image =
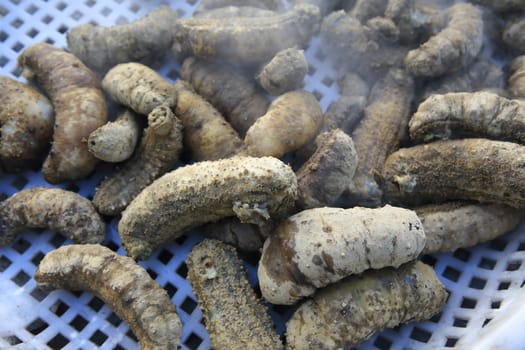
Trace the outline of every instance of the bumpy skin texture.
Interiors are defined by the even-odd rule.
[[[244,143],[246,150],[246,154],[253,156],[268,156],[281,157],[287,153],[298,149],[307,143],[317,132],[322,124],[323,118],[321,107],[315,96],[309,92],[302,90],[295,90],[281,95],[272,102],[266,114],[258,119],[248,130],[244,139]]]
[[[482,5],[487,6],[497,11],[501,12],[505,12],[518,10],[522,10],[525,6],[525,0],[501,0],[497,1],[489,0],[468,0],[471,2]]]
[[[139,114],[147,115],[156,107],[162,105],[174,106],[176,101],[176,96],[170,83],[168,82],[154,70],[142,64],[131,62],[117,65],[109,70],[102,81],[102,85],[104,89],[113,100],[125,106],[130,108]]]
[[[431,80],[427,82],[421,95],[420,99],[423,100],[434,94],[444,94],[454,92],[473,92],[481,90],[501,89],[504,85],[504,75],[502,69],[487,59],[481,58],[470,65],[455,73]]]
[[[375,17],[379,17],[383,16],[387,6],[388,0],[357,0],[352,8],[349,12],[350,15],[356,18],[361,22],[364,23],[368,20]]]
[[[432,268],[420,262],[414,262],[403,265],[398,269],[388,268],[368,271],[359,276],[353,276],[321,290],[311,299],[302,304],[287,323],[286,338],[286,349],[297,350],[318,349],[322,350],[335,349],[350,349],[369,338],[376,332],[388,327],[394,327],[404,322],[427,320],[442,310],[446,302],[448,294]]]
[[[219,241],[207,239],[194,247],[187,257],[188,279],[196,296],[203,313],[206,328],[210,336],[211,344],[214,349],[244,350],[249,349],[283,349],[282,343],[274,328],[266,307],[262,304],[249,284],[243,264],[237,255],[235,248]]]
[[[228,121],[237,132],[243,136],[256,119],[265,114],[270,103],[269,99],[265,94],[257,85],[255,81],[244,74],[236,67],[227,64],[223,62],[217,62],[202,60],[191,57],[184,61],[180,74],[181,78],[191,83],[196,92],[197,92],[212,104]]]
[[[215,160],[232,156],[237,153],[243,144],[238,134],[219,112],[207,101],[193,90],[192,86],[189,83],[182,80],[178,80],[174,83],[173,87],[177,94],[177,103],[175,112],[182,122],[183,126],[184,144],[187,150],[191,153],[191,157],[196,161],[209,160]]]
[[[310,4],[319,7],[320,11],[321,17],[323,17],[332,11],[336,7],[340,4],[340,0],[293,0],[293,4],[295,5],[304,4]]]
[[[525,170],[523,166],[525,159],[525,146],[509,142],[484,139],[465,139],[459,140],[437,141],[408,148],[401,149],[391,154],[387,159],[384,166],[382,175],[384,183],[384,197],[387,202],[400,203],[415,205],[440,202],[448,200],[472,200],[484,203],[497,203],[519,208],[525,208]]]
[[[514,58],[512,61],[510,67],[510,76],[508,80],[508,90],[511,96],[515,98],[525,99],[525,55]]]
[[[172,23],[177,16],[176,12],[166,5],[161,5],[144,17],[130,23],[108,27],[100,27],[89,23],[74,27],[66,34],[68,49],[88,66],[95,71],[102,74],[114,66],[121,63],[132,62],[150,63],[161,57],[169,50],[173,38]]]
[[[146,270],[137,264],[131,258],[119,255],[108,248],[95,244],[71,245],[61,247],[48,253],[41,261],[34,277],[39,288],[46,290],[60,289],[89,291],[105,302],[121,319],[125,321],[138,339],[142,350],[175,350],[179,348],[182,326],[174,305],[165,290],[150,277]]]
[[[195,18],[181,19],[175,23],[175,36],[172,51],[181,60],[189,56],[193,56],[218,59],[240,64],[256,64],[269,61],[278,51],[292,47],[302,48],[306,45],[317,30],[320,19],[319,9],[312,5],[299,5],[288,11],[269,17],[246,18],[238,17],[224,19],[218,18]]]
[[[449,72],[457,71],[471,63],[478,55],[482,47],[483,39],[483,24],[481,11],[473,5],[463,3],[459,3],[448,8],[444,14],[446,24],[445,28],[432,37],[418,48],[410,51],[406,56],[404,61],[406,69],[412,74],[416,76],[433,77],[439,76]]]
[[[250,6],[246,6],[233,6],[221,7],[212,9],[196,10],[193,14],[193,18],[220,18],[243,17],[250,17],[273,16],[276,14],[274,11],[268,10],[262,8]]]
[[[109,122],[98,128],[89,135],[88,142],[89,151],[97,158],[107,162],[121,162],[129,158],[133,154],[141,132],[140,126],[138,122],[138,116],[128,110],[118,116],[114,122]]]
[[[215,161],[205,161],[179,168],[163,176],[144,189],[130,204],[122,214],[118,227],[118,231],[124,246],[130,256],[136,259],[145,259],[157,248],[181,235],[188,229],[229,216],[236,216],[243,222],[256,223],[264,223],[271,219],[279,219],[287,216],[293,207],[297,192],[297,180],[291,168],[276,158],[268,157],[259,158],[245,157],[236,157]]]
[[[382,190],[378,176],[388,155],[399,148],[406,135],[407,124],[410,118],[410,106],[414,93],[414,83],[411,77],[405,72],[395,68],[381,81],[375,85],[369,98],[370,104],[366,107],[363,117],[352,133],[352,138],[356,148],[358,157],[358,165],[352,183],[349,187],[346,200],[353,205],[360,205],[374,207],[381,205]]]
[[[427,239],[423,254],[442,252],[452,252],[459,248],[474,246],[479,243],[491,240],[512,230],[520,223],[525,216],[525,211],[503,205],[487,204],[474,204],[463,202],[449,202],[442,204],[428,205],[414,209],[422,222]]]
[[[6,77],[0,76],[0,166],[10,171],[17,171],[22,169],[33,162],[38,162],[47,150],[52,138],[54,118],[53,108],[49,100],[35,89],[27,85]]]
[[[381,78],[392,68],[402,68],[404,58],[409,50],[408,46],[399,44],[399,31],[394,22],[390,19],[383,17],[376,17],[363,24],[356,18],[341,10],[331,13],[323,19],[320,32],[321,46],[326,54],[338,58],[340,67],[346,71],[358,73],[372,83]],[[351,61],[348,57],[352,57]]]
[[[283,221],[265,242],[258,270],[259,283],[263,297],[271,303],[290,305],[302,298],[313,294],[315,290],[340,280],[352,274],[357,274],[369,269],[377,269],[389,266],[397,267],[416,258],[425,247],[425,235],[422,224],[416,214],[411,210],[389,206],[374,209],[358,207],[347,209],[325,207],[305,210],[294,215]]]
[[[249,252],[258,252],[261,250],[265,240],[268,237],[275,225],[271,222],[262,226],[248,223],[242,223],[237,217],[230,217],[215,222],[209,223],[199,227],[199,231],[203,233],[206,238],[216,239],[231,245],[242,251]]]
[[[449,139],[467,136],[481,137],[525,143],[525,102],[518,100],[510,100],[493,93],[485,92],[477,92],[473,93],[451,93],[443,95],[432,95],[419,106],[409,123],[409,130],[411,139],[418,142],[426,142],[437,139]]]
[[[510,48],[516,52],[520,54],[525,54],[525,37],[523,34],[525,30],[525,15],[521,15],[523,16],[512,19],[506,21],[502,36],[503,42]],[[525,4],[521,6],[525,9]]]
[[[368,85],[359,75],[353,73],[344,74],[339,80],[340,94],[340,99],[329,105],[324,115],[323,130],[330,130],[339,128],[348,133],[352,131],[354,127],[363,116],[363,112],[366,106],[367,97],[370,89]]]
[[[316,138],[317,148],[313,155],[305,162],[297,172],[298,186],[298,196],[297,203],[300,208],[311,208],[331,205],[349,186],[355,173],[358,161],[358,157],[351,137],[339,129],[335,129],[321,134]]]
[[[208,10],[217,8],[221,8],[229,6],[251,6],[265,9],[275,11],[279,11],[283,9],[283,4],[282,0],[202,0],[199,5],[197,9],[199,11],[204,10]]]
[[[290,48],[278,52],[261,70],[256,79],[267,92],[272,95],[277,96],[289,91],[298,89],[302,87],[304,78],[308,71],[308,63],[304,55],[304,51],[294,48]]]
[[[55,122],[52,146],[48,156],[43,165],[42,173],[47,182],[54,183],[80,179],[90,174],[98,161],[89,151],[86,140],[91,132],[107,122],[107,109],[104,97],[98,79],[95,74],[84,65],[79,59],[63,50],[46,43],[39,43],[26,48],[18,58],[18,65],[22,75],[29,80],[36,80],[43,88],[53,104],[55,115]]]
[[[101,243],[105,237],[105,224],[89,200],[76,193],[56,188],[36,187],[22,190],[0,203],[0,246],[5,246],[14,240],[18,233],[28,228],[47,228],[57,232],[77,243]]]
[[[182,123],[167,106],[158,106],[148,116],[148,126],[144,133],[141,143],[132,157],[114,172],[110,177],[103,180],[96,190],[93,202],[98,211],[106,215],[118,215],[140,192],[157,178],[173,168],[178,160],[182,150],[183,144]]]

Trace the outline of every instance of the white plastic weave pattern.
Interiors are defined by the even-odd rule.
[[[433,267],[450,294],[446,307],[441,314],[426,322],[412,323],[376,334],[358,349],[391,349],[470,348],[477,339],[487,347],[498,345],[502,349],[525,349],[525,337],[522,305],[525,265],[525,225],[518,230],[488,243],[469,249],[460,249],[452,254],[439,254],[424,256],[422,260]],[[70,241],[48,230],[31,230],[21,234],[15,242],[0,250],[0,349],[138,349],[136,339],[125,324],[99,299],[86,292],[55,291],[48,293],[40,291],[32,277],[40,260],[49,251]],[[102,25],[120,24],[141,17],[160,4],[161,0],[107,0],[103,1],[89,0],[76,1],[52,0],[2,0],[0,4],[0,73],[21,80],[16,67],[16,58],[23,49],[33,43],[44,41],[66,48],[65,34],[69,28],[82,23],[93,22]],[[176,305],[183,324],[182,349],[210,349],[210,342],[202,321],[202,315],[186,277],[185,259],[192,246],[203,237],[197,232],[192,232],[154,253],[150,259],[141,263],[158,283],[165,288]],[[314,92],[324,109],[338,97],[335,71],[320,52],[318,38],[314,38],[306,53],[311,69],[305,80],[307,90]],[[21,174],[0,174],[0,201],[22,189],[37,186],[49,186],[38,172],[29,171]],[[93,197],[95,188],[109,168],[101,166],[100,170],[88,179],[59,185],[89,198]],[[281,335],[284,331],[284,325],[292,312],[292,308],[269,305],[269,310]],[[108,235],[104,244],[124,255],[116,230],[117,218],[108,223]],[[182,16],[190,16],[198,0],[172,1],[170,5]],[[178,65],[168,58],[157,70],[170,81],[177,79]],[[246,263],[251,284],[256,285],[255,260],[247,257]]]

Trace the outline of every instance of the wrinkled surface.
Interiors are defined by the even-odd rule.
[[[260,71],[256,78],[260,85],[270,94],[276,96],[280,95],[288,91],[294,90],[302,88],[304,78],[308,71],[308,63],[304,55],[304,51],[293,48],[289,48],[278,52]]]
[[[249,284],[242,262],[237,255],[235,248],[219,241],[207,239],[194,247],[187,257],[188,279],[196,296],[203,313],[206,328],[210,336],[211,344],[214,349],[242,350],[251,349],[284,349],[281,341],[274,329],[266,307],[262,304]]]
[[[248,130],[245,137],[244,142],[246,149],[246,154],[253,156],[268,156],[281,157],[287,153],[298,149],[304,145],[314,137],[322,124],[323,118],[321,107],[315,96],[310,92],[303,90],[294,90],[281,95],[272,102],[266,114],[258,119]]]
[[[174,20],[178,13],[166,5],[161,5],[144,17],[130,23],[108,27],[97,26],[90,23],[83,24],[72,28],[66,33],[68,49],[88,66],[95,71],[102,74],[114,66],[121,63],[132,62],[150,63],[165,55],[172,43],[173,33],[172,28]]]
[[[34,277],[39,287],[44,290],[63,289],[77,291],[88,291],[94,294],[107,304],[121,319],[125,321],[138,339],[143,350],[179,350],[182,327],[176,308],[165,290],[153,280],[145,269],[140,266],[131,258],[119,255],[108,248],[94,244],[64,246],[48,253],[40,263]]]
[[[157,248],[181,235],[188,229],[229,216],[237,216],[242,222],[263,223],[272,218],[279,219],[287,216],[293,207],[297,193],[297,180],[291,168],[276,158],[268,157],[257,158],[249,157],[236,157],[214,161],[204,161],[179,168],[159,178],[141,192],[124,211],[118,226],[118,231],[124,246],[130,256],[137,259],[145,259]]]
[[[180,119],[183,125],[184,144],[186,148],[191,154],[191,158],[196,161],[213,160],[229,157],[237,153],[242,146],[242,141],[237,133],[219,112],[216,108],[194,91],[190,84],[180,79],[174,83],[173,88],[177,95],[177,103],[175,109],[175,113]]]
[[[433,77],[439,76],[449,72],[457,71],[474,61],[478,55],[482,47],[483,39],[483,24],[481,11],[476,7],[467,3],[458,3],[446,9],[444,14],[445,18],[445,27],[418,48],[410,51],[406,56],[404,61],[407,71],[416,76]]]
[[[154,70],[142,64],[133,62],[116,65],[108,71],[102,81],[102,85],[106,93],[115,101],[131,109],[139,114],[147,115],[156,107],[162,105],[174,106],[176,102],[176,96],[170,83],[166,80]]]
[[[525,99],[525,55],[516,57],[511,63],[510,68],[510,76],[508,82],[508,88],[509,92],[514,98],[518,98]]]
[[[55,121],[52,146],[48,156],[43,165],[42,171],[45,179],[51,183],[58,183],[68,180],[75,180],[83,178],[90,174],[94,168],[98,160],[89,152],[86,141],[90,133],[107,122],[107,109],[103,93],[100,88],[100,84],[96,75],[83,64],[79,59],[63,50],[46,43],[39,43],[30,46],[24,50],[18,58],[18,65],[22,75],[29,80],[36,80],[43,88],[53,104],[55,115]]]
[[[109,122],[98,128],[89,135],[88,142],[89,151],[97,158],[107,162],[121,162],[131,157],[134,151],[140,135],[141,131],[138,121],[138,116],[128,110],[118,116],[114,122]]]
[[[472,200],[484,203],[497,203],[511,206],[517,208],[525,208],[525,202],[525,146],[509,142],[473,138],[459,140],[437,141],[408,148],[401,149],[391,154],[387,159],[384,166],[382,175],[384,182],[384,197],[387,202],[417,205],[425,203],[440,202],[447,200]]]
[[[388,266],[397,267],[416,258],[425,246],[425,235],[422,224],[416,214],[411,210],[389,206],[374,209],[358,207],[347,209],[325,207],[305,210],[288,218],[279,225],[264,245],[258,271],[259,283],[263,297],[271,303],[291,305],[302,298],[313,294],[317,288],[324,287],[352,274],[357,274],[369,269],[376,269]]]
[[[106,215],[118,215],[140,192],[157,178],[173,168],[178,160],[182,150],[183,144],[182,123],[167,106],[158,106],[148,116],[148,126],[144,132],[141,143],[131,158],[116,169],[112,175],[101,182],[97,188],[93,202],[98,211]]]
[[[292,47],[304,48],[317,30],[320,19],[319,7],[311,5],[298,5],[288,11],[268,17],[233,17],[226,20],[219,18],[186,18],[175,22],[175,36],[172,51],[180,60],[192,55],[199,57],[218,59],[240,64],[256,64],[266,62],[281,50]]]
[[[355,128],[351,135],[357,151],[358,165],[352,182],[347,191],[345,201],[350,205],[360,205],[372,207],[376,207],[381,204],[382,188],[378,178],[385,160],[390,153],[398,149],[407,135],[407,125],[410,118],[410,110],[411,102],[414,96],[414,83],[412,78],[402,70],[393,69],[383,80],[375,84],[370,94],[368,106],[364,109],[364,115],[360,122]]]
[[[411,118],[409,124],[409,130],[411,139],[417,142],[427,142],[437,139],[451,139],[463,137],[483,137],[500,140],[505,140],[525,144],[525,102],[518,100],[510,100],[493,93],[485,92],[475,92],[473,93],[452,93],[441,95],[432,95],[420,105],[415,113]]]
[[[465,202],[449,202],[444,204],[428,205],[414,209],[422,222],[427,239],[424,254],[440,252],[452,252],[459,248],[468,247],[491,240],[512,230],[520,223],[525,216],[525,211],[503,205],[481,204],[472,204]]]
[[[54,119],[53,107],[48,99],[34,88],[6,77],[0,77],[0,166],[10,171],[15,171],[23,169],[32,162],[40,162],[42,157],[47,150],[52,138]]]
[[[299,207],[308,208],[327,206],[331,205],[349,186],[355,173],[357,167],[358,159],[356,151],[351,137],[339,129],[335,129],[321,134],[316,139],[317,147],[313,155],[306,161],[296,173],[298,181],[298,196],[297,203]]]
[[[297,310],[287,324],[286,337],[286,349],[295,350],[320,349],[318,350],[350,349],[372,336],[375,332],[388,327],[394,327],[404,322],[426,320],[443,310],[448,294],[432,268],[420,262],[413,262],[404,265],[397,269],[389,268],[368,271],[359,276],[353,276],[321,290],[312,298],[303,303]]]
[[[180,73],[181,78],[191,83],[196,92],[202,96],[221,112],[226,119],[239,134],[243,136],[256,119],[265,114],[270,103],[269,99],[257,85],[254,80],[235,67],[227,64],[198,59],[191,57],[185,60]]]
[[[57,232],[77,243],[101,243],[105,237],[105,224],[102,219],[88,199],[74,192],[56,188],[34,187],[22,190],[0,203],[0,246],[4,246],[12,242],[21,231],[28,228],[46,228]]]

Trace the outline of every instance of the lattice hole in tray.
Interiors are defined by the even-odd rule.
[[[489,270],[493,270],[495,268],[497,261],[494,260],[489,258],[483,257],[478,264],[478,267]]]
[[[129,6],[129,10],[134,13],[138,13],[140,10],[140,5],[139,5],[135,3],[133,3],[133,4]]]
[[[445,347],[450,348],[454,348],[459,339],[454,337],[450,337],[446,339]]]
[[[7,257],[2,255],[1,257],[0,255],[0,272],[4,272],[6,270],[12,265],[12,261],[8,258]]]
[[[158,274],[157,272],[150,268],[147,268],[146,270],[147,272],[154,281],[157,278]]]
[[[432,335],[432,333],[422,328],[418,327],[414,327],[410,335],[410,338],[414,340],[418,341],[422,343],[427,343],[430,339]]]
[[[14,52],[19,53],[24,47],[24,45],[18,41],[11,47]]]
[[[0,16],[4,17],[5,16],[10,12],[4,7],[0,5]]]
[[[88,305],[90,308],[96,312],[97,312],[104,306],[104,302],[100,299],[98,297],[94,296],[89,302]]]
[[[455,317],[454,319],[453,326],[455,327],[462,328],[466,328],[468,324],[469,320],[467,319],[466,319]]]
[[[96,345],[100,346],[104,344],[104,343],[108,338],[108,336],[104,333],[99,330],[96,330],[89,339],[90,341]]]
[[[33,38],[34,38],[40,33],[39,30],[35,29],[36,28],[31,28],[26,34],[28,37]]]
[[[182,304],[181,303],[180,309],[187,313],[189,315],[191,315],[197,306],[197,302],[195,302],[192,298],[188,297],[186,297]]]
[[[188,271],[187,267],[185,263],[183,263],[176,269],[176,273],[183,278],[186,279]]]
[[[59,11],[63,11],[68,5],[67,3],[63,2],[58,2],[56,6],[55,6]]]
[[[509,288],[511,284],[511,282],[507,281],[504,281],[500,282],[498,286],[498,290],[505,290],[509,289]]]
[[[59,299],[55,302],[55,303],[51,305],[49,309],[52,312],[59,317],[60,317],[68,311],[70,307],[69,306],[68,304],[63,301]]]
[[[106,7],[103,7],[101,11],[100,12],[101,15],[105,17],[107,17],[113,12],[110,8]]]
[[[16,275],[11,278],[11,280],[19,286],[21,287],[25,285],[31,278],[27,273],[22,270],[20,270]]]
[[[470,251],[467,250],[462,248],[460,248],[453,252],[453,257],[460,261],[464,262],[468,262],[470,259],[471,255]]]
[[[42,290],[38,287],[36,287],[30,292],[31,298],[32,296],[35,300],[40,301],[44,300],[47,297],[48,293]]]
[[[169,282],[168,282],[164,285],[163,289],[164,288],[168,294],[170,298],[172,298],[178,290],[174,285]]]
[[[203,341],[203,339],[199,336],[196,334],[192,332],[188,337],[184,343],[185,346],[192,350],[197,349]]]
[[[31,243],[22,237],[20,237],[13,243],[12,248],[19,253],[22,254],[30,248],[31,244]]]
[[[25,22],[21,19],[17,17],[18,18],[15,18],[12,22],[11,20],[10,24],[13,28],[17,29],[23,25],[24,23]]]
[[[6,57],[2,55],[1,57],[0,55],[0,68],[4,67],[8,62],[9,64],[9,59]]]
[[[488,319],[485,319],[482,325],[482,327],[485,327],[488,323],[489,325],[489,323],[492,319],[490,318],[486,318]]]
[[[477,277],[473,277],[470,282],[469,285],[469,287],[473,289],[482,290],[485,288],[487,281],[486,279],[481,278]]]
[[[28,14],[32,15],[38,11],[39,9],[38,7],[33,4],[30,4],[29,6],[25,8],[25,10]]]
[[[85,318],[80,315],[77,315],[71,320],[69,324],[76,330],[79,332],[83,330],[88,324],[89,323]]]
[[[457,282],[461,276],[461,271],[449,266],[447,266],[443,272],[442,276],[454,282]]]
[[[41,20],[44,24],[48,24],[52,22],[54,18],[53,17],[49,15],[45,15]]]
[[[174,255],[169,251],[165,249],[162,249],[158,255],[157,258],[158,261],[165,265],[168,265]]]
[[[477,300],[471,298],[463,297],[460,307],[466,309],[475,309],[477,304]]]
[[[56,248],[58,248],[62,246],[66,240],[66,238],[60,234],[54,234],[49,241],[50,244],[52,245]]]
[[[27,331],[34,335],[38,335],[39,334],[49,327],[49,324],[43,320],[39,317],[38,317],[27,325],[25,328]]]
[[[15,5],[16,5],[20,4],[21,0],[10,0],[10,2],[14,4]]]
[[[15,187],[18,190],[20,190],[24,188],[28,183],[29,182],[27,178],[23,175],[16,175],[11,182],[11,186]]]
[[[391,341],[387,338],[383,336],[379,335],[376,339],[373,344],[374,346],[381,350],[388,350],[390,349],[392,345],[392,341]]]
[[[113,312],[111,312],[111,313],[106,319],[109,323],[116,327],[117,327],[123,322],[118,315],[117,315]]]
[[[22,340],[15,335],[10,335],[8,336],[3,338],[4,340],[8,342],[9,345],[18,345],[23,343],[23,340]]]
[[[508,242],[502,239],[495,239],[489,242],[488,248],[497,251],[504,251],[508,243]]]
[[[73,12],[70,17],[76,21],[79,21],[84,15],[83,13],[77,10],[73,11]]]
[[[522,264],[522,261],[509,261],[507,264],[506,271],[515,271],[519,270]]]
[[[0,42],[5,42],[9,37],[9,36],[5,31],[1,30],[0,31]]]
[[[47,343],[48,346],[53,349],[61,349],[66,345],[69,343],[69,339],[60,333],[58,333],[48,342]]]

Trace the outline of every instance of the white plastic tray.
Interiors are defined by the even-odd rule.
[[[520,287],[524,284],[525,228],[523,224],[518,230],[491,242],[469,249],[461,249],[452,254],[439,254],[423,257],[424,262],[432,265],[451,295],[443,312],[429,321],[409,324],[377,334],[358,349],[428,349],[432,348],[479,349],[525,349],[523,292]],[[44,293],[38,289],[32,277],[41,258],[49,251],[69,241],[49,230],[24,232],[12,245],[0,249],[0,348],[35,349],[138,349],[137,341],[127,327],[106,305],[89,293],[58,291]],[[33,0],[2,0],[0,4],[0,73],[21,80],[16,67],[16,58],[23,49],[32,43],[46,41],[60,47],[66,47],[65,32],[73,26],[90,21],[103,25],[122,23],[141,17],[161,3],[157,0],[144,1],[120,0],[95,1]],[[201,320],[202,316],[187,280],[184,260],[192,246],[202,238],[199,233],[191,233],[154,253],[150,259],[141,263],[168,292],[177,306],[183,324],[182,349],[210,349],[209,338]],[[306,89],[314,92],[321,102],[323,109],[338,97],[335,72],[320,53],[318,39],[314,38],[306,53],[312,69],[306,79]],[[21,174],[0,174],[0,200],[24,188],[38,186],[49,186],[38,172],[28,172]],[[103,166],[93,176],[85,180],[58,186],[76,191],[82,195],[92,199],[94,189],[108,168]],[[270,311],[279,333],[283,334],[285,321],[290,317],[292,310],[286,307],[270,306]],[[116,230],[117,218],[108,223],[108,237],[105,244],[124,255]],[[171,1],[171,6],[179,11],[181,16],[189,16],[197,4],[197,0]],[[157,70],[170,81],[177,78],[178,66],[169,58]],[[246,263],[251,283],[256,284],[255,261],[248,259]]]

